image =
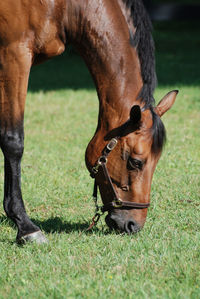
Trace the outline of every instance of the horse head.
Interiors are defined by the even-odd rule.
[[[153,174],[161,154],[163,145],[165,140],[165,128],[160,118],[166,111],[170,109],[174,102],[178,91],[172,91],[163,98],[155,108],[151,107],[142,107],[136,104],[130,109],[129,118],[125,123],[121,124],[105,134],[101,129],[97,129],[95,135],[89,144],[86,153],[86,163],[89,170],[94,176],[102,197],[104,211],[108,211],[106,218],[106,222],[109,227],[123,232],[132,233],[139,231],[143,226],[145,222],[147,214],[147,208],[150,202],[150,193]],[[115,147],[110,143],[108,147],[105,145],[115,138]],[[99,171],[99,165],[101,166]]]

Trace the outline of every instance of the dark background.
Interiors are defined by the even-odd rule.
[[[184,0],[177,0],[169,2],[170,1],[162,0],[144,0],[144,2],[151,16],[152,20],[173,20],[171,19],[184,20],[189,19],[191,20],[200,18],[200,1],[198,0],[190,0],[192,1]]]

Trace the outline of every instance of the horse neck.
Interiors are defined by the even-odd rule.
[[[67,30],[70,38],[72,42],[79,51],[81,55],[84,59],[93,77],[96,87],[100,103],[99,118],[97,131],[102,130],[106,133],[127,120],[129,116],[130,109],[135,102],[143,85],[141,75],[139,59],[135,48],[130,45],[130,34],[128,26],[121,9],[117,1],[108,0],[92,1],[84,1],[80,0],[77,8],[73,9],[73,5],[69,6]]]

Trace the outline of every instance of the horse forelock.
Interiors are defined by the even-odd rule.
[[[137,49],[139,59],[141,68],[141,75],[143,82],[143,86],[140,93],[138,97],[145,105],[147,107],[152,107],[155,103],[153,95],[154,90],[156,86],[157,81],[155,69],[154,42],[152,36],[152,26],[151,21],[145,8],[142,0],[118,0],[125,8],[125,12],[123,11],[126,20],[129,27],[130,35],[130,44]],[[130,26],[130,16],[132,22],[132,26]],[[133,33],[133,26],[134,26],[135,29]]]

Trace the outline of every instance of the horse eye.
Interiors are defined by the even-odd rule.
[[[130,170],[142,170],[143,164],[143,162],[141,160],[135,159],[131,157],[129,157],[127,161],[127,169]]]

